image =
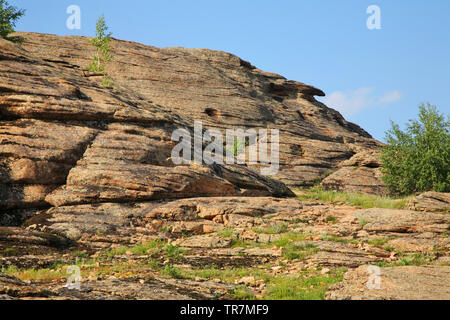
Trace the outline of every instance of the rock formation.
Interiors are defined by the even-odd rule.
[[[441,212],[446,212],[446,213],[450,212],[450,193],[441,193],[435,192],[429,191],[431,192],[426,192],[417,196],[413,198],[408,202],[407,207],[412,210],[422,211]]]
[[[101,87],[98,75],[84,71],[95,51],[84,37],[61,37],[43,34],[20,33],[27,41],[20,47],[2,40],[1,47],[0,117],[1,207],[7,210],[107,202],[121,203],[198,196],[232,196],[241,194],[278,195],[288,191],[283,187],[269,188],[267,179],[251,173],[252,167],[235,172],[228,170],[230,177],[222,177],[208,167],[176,166],[169,159],[174,143],[169,137],[176,128],[192,129],[194,120],[201,120],[205,127],[225,128],[276,128],[280,130],[280,171],[275,177],[290,186],[310,185],[326,173],[337,169],[340,164],[362,150],[373,150],[379,143],[357,125],[345,121],[339,113],[316,101],[314,95],[325,95],[319,89],[259,70],[247,62],[227,53],[202,49],[167,48],[162,49],[131,42],[114,40],[112,44],[115,59],[107,66],[114,83],[114,88]]]
[[[339,169],[322,180],[321,185],[326,189],[351,192],[356,193],[365,193],[381,195],[386,195],[387,191],[385,186],[381,179],[382,176],[381,169],[380,153],[376,150],[367,150],[357,153],[348,160],[343,161],[338,165]]]
[[[261,296],[270,285],[248,277],[231,284],[222,280],[180,276],[173,267],[176,262],[181,268],[246,266],[251,269],[268,262],[276,264],[267,272],[276,277],[282,272],[297,274],[310,269],[325,275],[341,267],[352,268],[371,263],[400,263],[405,254],[396,256],[391,249],[409,253],[432,254],[425,260],[437,268],[425,272],[426,279],[448,267],[448,216],[434,211],[445,211],[448,195],[428,195],[411,201],[410,209],[427,211],[364,209],[291,199],[295,187],[322,183],[324,188],[383,194],[385,189],[379,179],[378,142],[358,126],[345,120],[338,112],[314,99],[325,94],[317,88],[262,71],[232,54],[204,49],[158,48],[127,41],[112,40],[113,60],[106,68],[115,85],[111,87],[101,86],[101,75],[84,71],[95,51],[84,37],[62,37],[46,34],[18,33],[26,39],[21,46],[0,39],[0,270],[11,268],[47,268],[57,262],[71,264],[78,252],[112,268],[108,274],[89,273],[81,291],[66,290],[61,283],[25,282],[0,272],[0,298],[19,298],[116,299],[120,298],[183,299],[230,298],[237,285],[248,284]],[[280,133],[280,170],[275,176],[261,176],[259,168],[264,165],[174,164],[170,154],[176,143],[170,139],[173,131],[180,128],[193,132],[194,121],[202,121],[204,128],[278,129]],[[138,247],[114,254],[110,260],[102,258],[116,248],[125,245]],[[136,272],[123,276],[114,271],[115,262]],[[356,297],[343,289],[327,298]],[[179,248],[187,249],[182,257],[173,252]],[[156,247],[138,246],[153,241]],[[150,258],[155,260],[153,269],[147,264]],[[347,276],[347,283],[353,287],[352,276]],[[162,277],[158,272],[171,274],[172,278]],[[286,252],[288,246],[296,252],[292,255]],[[388,247],[379,246],[380,237]],[[404,297],[401,292],[388,297]]]

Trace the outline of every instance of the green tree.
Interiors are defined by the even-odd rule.
[[[89,71],[103,73],[105,76],[101,84],[109,86],[112,82],[105,70],[106,64],[112,60],[112,50],[110,45],[111,39],[112,34],[107,32],[108,28],[106,24],[103,14],[98,20],[96,24],[96,37],[88,41],[96,47],[96,51],[90,65],[87,68]]]
[[[20,41],[23,39],[20,37],[8,37],[8,35],[14,32],[14,28],[18,20],[24,15],[25,11],[24,9],[19,9],[16,7],[8,4],[8,2],[4,0],[0,0],[0,37],[10,41]]]
[[[418,120],[410,120],[405,131],[402,131],[398,125],[391,121],[391,128],[386,133],[386,139],[387,145],[383,148],[382,157],[383,169],[383,179],[391,193],[397,195],[408,195],[415,192],[422,192],[432,190],[440,192],[450,192],[450,116],[446,119],[444,115],[438,112],[436,106],[423,104],[419,106],[419,113]]]

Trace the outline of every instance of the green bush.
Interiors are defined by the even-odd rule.
[[[440,192],[450,192],[450,116],[446,120],[444,115],[439,113],[435,106],[422,104],[419,108],[420,112],[417,120],[410,120],[405,131],[402,131],[398,125],[391,121],[391,128],[386,133],[386,139],[387,145],[383,148],[382,157],[383,169],[383,179],[391,193],[397,195],[405,195],[432,190]]]
[[[112,86],[113,84],[112,80],[109,76],[105,70],[106,64],[112,60],[112,50],[110,46],[111,38],[111,33],[107,33],[108,28],[106,24],[104,16],[101,16],[98,20],[96,24],[96,37],[88,41],[90,44],[96,47],[96,51],[90,64],[86,69],[90,71],[105,74],[101,84],[104,86]]]
[[[12,41],[18,41],[22,39],[19,37],[8,37],[8,35],[14,32],[14,28],[18,19],[19,19],[24,15],[25,11],[14,6],[9,5],[7,1],[3,0],[0,0],[0,37]]]

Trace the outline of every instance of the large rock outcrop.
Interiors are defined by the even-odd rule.
[[[260,70],[232,54],[204,49],[157,48],[127,41],[112,40],[114,58],[107,68],[115,87],[102,87],[100,76],[84,71],[95,51],[84,37],[61,37],[47,34],[21,33],[26,41],[20,46],[0,40],[0,162],[0,206],[2,223],[18,223],[16,217],[26,218],[34,215],[33,210],[96,203],[127,203],[204,196],[286,196],[294,194],[283,184],[271,178],[277,179],[290,186],[310,185],[326,173],[338,169],[340,163],[351,158],[355,153],[374,149],[380,144],[361,128],[344,120],[340,114],[314,99],[325,94],[319,89]],[[259,165],[214,167],[191,165],[175,166],[170,158],[174,144],[170,136],[176,128],[184,128],[191,131],[195,120],[203,121],[204,128],[274,128],[280,130],[280,171],[272,178],[259,176]]]
[[[331,283],[339,281],[340,267],[349,268],[343,283],[332,288],[328,299],[348,299],[448,298],[448,290],[437,287],[448,280],[449,243],[448,234],[450,221],[446,211],[449,196],[443,194],[425,194],[410,201],[410,210],[364,209],[318,202],[300,202],[289,187],[312,185],[320,181],[325,188],[383,194],[385,189],[379,179],[378,142],[356,125],[345,121],[339,113],[313,98],[325,94],[319,89],[260,70],[231,54],[203,49],[157,48],[126,41],[112,40],[114,59],[106,68],[114,83],[113,87],[101,86],[101,76],[84,71],[94,52],[86,38],[21,33],[26,42],[19,46],[0,39],[0,289],[0,299],[231,299],[243,283],[257,298],[272,298],[273,283],[251,277],[232,279],[218,277],[224,268],[245,268],[255,270],[268,263],[267,277],[302,277],[307,270],[314,277],[330,277]],[[275,176],[260,175],[261,165],[174,164],[171,158],[173,130],[181,128],[193,133],[194,121],[203,121],[203,128],[279,129],[280,133],[280,170]],[[382,269],[384,289],[376,293],[364,292],[365,270],[358,266],[375,263],[394,266]],[[64,267],[75,263],[80,265],[83,276],[81,290],[68,290]],[[205,279],[190,273],[203,268],[218,268]],[[413,285],[428,287],[421,294],[415,293]],[[417,267],[400,267],[410,263]]]

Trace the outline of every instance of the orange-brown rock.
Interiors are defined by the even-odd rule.
[[[262,71],[232,54],[204,49],[157,48],[127,41],[112,40],[114,58],[107,70],[114,82],[114,87],[103,87],[99,77],[85,71],[94,51],[85,37],[60,37],[46,34],[22,33],[25,41],[21,46],[0,40],[0,166],[0,207],[3,224],[17,224],[34,214],[56,215],[70,207],[76,214],[87,210],[95,216],[96,204],[131,204],[162,200],[198,197],[278,197],[295,196],[287,186],[310,185],[326,173],[338,169],[357,152],[371,152],[381,144],[361,128],[344,120],[340,114],[314,99],[314,95],[325,95],[322,91],[311,86]],[[176,128],[184,128],[192,132],[194,120],[201,120],[205,128],[267,128],[280,130],[280,172],[271,178],[259,175],[259,165],[173,165],[171,151],[175,144],[170,137]],[[77,229],[76,225],[65,224],[64,234],[71,234],[73,238],[82,237],[84,228]],[[367,172],[353,171],[347,175],[352,179],[365,179]],[[362,166],[371,167],[372,162],[362,158]],[[228,223],[238,223],[236,214]],[[373,187],[362,191],[377,192]],[[221,200],[211,206],[221,206]],[[62,225],[55,224],[60,232]]]
[[[431,192],[426,192],[417,196],[413,198],[408,202],[407,207],[412,210],[421,211],[437,212],[450,213],[450,193],[442,193],[430,191]]]
[[[379,159],[379,153],[375,150],[365,150],[357,153],[348,160],[343,161],[339,165],[340,168],[336,171],[322,180],[321,185],[326,189],[327,189],[358,193],[365,193],[382,195],[386,195],[386,187],[381,179],[382,175],[381,170],[381,163]]]
[[[374,271],[368,272],[368,266],[363,266],[349,271],[345,274],[343,282],[333,286],[330,291],[326,293],[326,299],[333,300],[446,300],[450,299],[450,267],[446,266],[410,266],[381,268],[379,286],[374,288],[367,285]]]
[[[446,298],[449,290],[435,289],[437,284],[448,278],[448,215],[408,210],[360,209],[345,205],[298,201],[289,187],[309,186],[321,180],[325,188],[383,194],[377,150],[381,144],[358,126],[348,122],[336,111],[314,99],[325,94],[317,88],[262,71],[232,54],[204,49],[159,48],[112,39],[113,59],[106,68],[115,85],[107,87],[101,85],[101,76],[85,71],[95,50],[84,37],[68,37],[31,33],[20,33],[26,41],[20,46],[0,39],[0,259],[0,283],[0,299],[39,297],[45,299],[230,299],[240,283],[250,284],[257,297],[263,297],[270,284],[261,279],[237,277],[235,285],[216,279],[184,278],[177,270],[247,268],[273,275],[311,276],[322,266],[321,275],[334,273],[336,268],[349,268],[343,287],[335,289],[328,298],[403,298],[411,292],[410,279],[416,278],[429,286],[426,292],[411,297]],[[192,133],[195,120],[203,121],[203,128],[279,129],[280,133],[280,171],[274,176],[261,176],[260,165],[174,164],[170,155],[175,143],[170,139],[174,129],[183,128]],[[406,261],[433,266],[408,270],[403,274],[385,268],[389,283],[396,290],[373,296],[362,291],[360,273],[350,270],[363,264],[380,263],[400,264]],[[81,291],[65,289],[66,280],[50,266],[77,263],[79,258],[97,261],[84,270]],[[45,269],[59,281],[21,281],[11,275],[20,276],[11,267]],[[441,207],[442,203],[430,202],[434,195],[412,201],[413,209]],[[115,270],[119,264],[126,272]],[[91,268],[104,270],[97,274]]]
[[[358,150],[371,150],[380,144],[358,126],[344,120],[340,114],[315,100],[313,95],[324,95],[319,89],[260,70],[231,54],[203,49],[166,48],[162,49],[126,41],[112,40],[114,59],[108,66],[108,71],[114,82],[114,88],[100,86],[100,77],[84,72],[94,51],[84,37],[60,37],[46,34],[22,33],[26,42],[20,46],[1,40],[0,121],[0,204],[4,209],[68,205],[96,202],[122,202],[199,196],[240,195],[288,195],[287,189],[257,178],[258,166],[250,166],[245,173],[239,168],[240,181],[236,182],[236,168],[232,177],[225,168],[223,177],[210,170],[188,167],[175,167],[170,160],[170,152],[174,145],[169,137],[175,128],[192,129],[194,119],[203,121],[204,127],[231,128],[275,128],[280,130],[280,172],[274,177],[292,186],[310,185],[323,174],[337,169],[340,162],[348,159]],[[26,188],[31,185],[40,187]]]

